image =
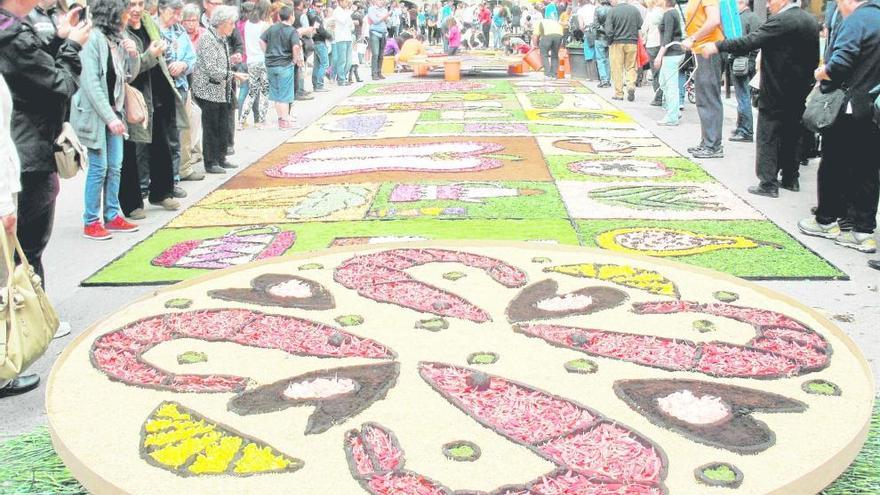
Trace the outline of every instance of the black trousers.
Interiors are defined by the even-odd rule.
[[[119,201],[122,212],[125,216],[129,216],[132,211],[144,207],[143,198],[141,190],[139,166],[140,161],[138,158],[139,150],[145,150],[149,145],[147,144],[124,141],[123,150],[123,159],[121,173],[119,195]],[[145,162],[149,164],[149,158]]]
[[[150,202],[159,202],[172,196],[173,186],[173,171],[174,149],[175,143],[179,143],[179,133],[176,123],[176,109],[173,101],[165,104],[154,106],[153,119],[152,142],[147,145],[148,154],[139,154],[142,159],[145,155],[149,161],[149,173],[150,177],[149,198]]]
[[[802,131],[800,121],[802,112],[792,111],[775,111],[762,109],[758,118],[756,136],[756,174],[762,188],[770,190],[778,188],[779,184],[778,178],[781,171],[782,181],[787,183],[799,177],[799,164],[797,158],[797,151]]]
[[[545,77],[556,79],[559,65],[559,51],[562,41],[562,36],[557,34],[546,35],[541,36],[538,43],[543,63]]]
[[[481,26],[483,37],[483,42],[484,48],[488,48],[489,46],[490,28],[490,23],[484,23],[486,24],[481,24]]]
[[[55,212],[56,199],[60,189],[58,174],[54,172],[21,172],[20,177],[22,189],[18,195],[17,204],[17,236],[28,261],[35,271],[43,280],[43,285],[45,288],[45,275],[42,260],[42,256],[52,234]]]
[[[196,98],[196,102],[202,110],[203,154],[205,166],[219,166],[225,161],[226,151],[228,147],[228,122],[230,111],[230,104],[213,102]]]
[[[304,85],[304,68],[294,64],[294,73],[295,83],[294,81],[295,94],[298,96],[306,93]]]
[[[816,222],[827,224],[837,220],[842,230],[852,230],[862,233],[872,233],[876,227],[876,218],[880,192],[880,130],[868,119],[856,120],[850,115],[842,115],[831,129],[823,133],[823,153],[818,172],[818,204],[816,214]]]

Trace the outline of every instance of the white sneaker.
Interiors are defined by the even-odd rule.
[[[858,250],[858,251],[866,253],[876,253],[876,242],[874,238],[874,234],[862,233],[851,231],[841,232],[841,234],[836,238],[835,243],[842,246]]]
[[[836,239],[841,233],[840,229],[836,221],[828,224],[821,224],[816,221],[814,217],[809,217],[798,221],[798,227],[801,232],[807,235],[830,239]]]

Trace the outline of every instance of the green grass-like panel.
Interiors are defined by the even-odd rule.
[[[803,245],[782,229],[768,220],[637,220],[580,220],[576,222],[583,246],[597,247],[595,239],[598,234],[614,229],[632,227],[655,227],[686,230],[708,235],[742,236],[781,246],[781,250],[770,246],[761,246],[750,249],[729,249],[685,256],[671,257],[667,259],[724,272],[744,278],[759,279],[767,278],[780,279],[844,279],[847,275]]]

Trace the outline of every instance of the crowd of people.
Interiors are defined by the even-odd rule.
[[[182,0],[90,0],[88,6],[45,0],[0,0],[0,218],[7,233],[16,233],[27,259],[45,282],[41,258],[52,233],[56,199],[60,186],[54,155],[56,139],[68,122],[88,154],[82,218],[84,237],[101,241],[139,228],[136,222],[148,217],[147,205],[175,211],[187,193],[180,184],[236,168],[227,158],[234,153],[236,131],[250,124],[266,128],[272,107],[280,130],[298,126],[290,114],[295,101],[312,100],[330,82],[342,86],[361,81],[359,67],[369,63],[372,79],[383,79],[384,56],[394,55],[398,63],[426,53],[425,45],[442,44],[447,55],[478,47],[521,52],[540,48],[547,77],[556,77],[560,47],[569,39],[583,39],[585,57],[596,62],[600,88],[612,87],[611,98],[634,101],[637,88],[650,76],[652,85],[651,105],[663,107],[659,125],[678,126],[687,86],[693,87],[701,129],[700,143],[687,151],[697,159],[723,158],[721,89],[725,72],[737,95],[738,121],[728,140],[736,145],[755,142],[757,185],[748,189],[754,194],[777,199],[780,189],[799,192],[799,169],[819,147],[818,206],[797,226],[804,234],[831,239],[840,245],[868,253],[876,251],[874,235],[880,185],[880,131],[872,118],[880,82],[880,0],[838,0],[830,3],[822,24],[790,0],[768,0],[769,18],[763,24],[744,0],[738,0],[743,36],[725,40],[718,0],[580,0],[580,5],[540,0],[521,9],[516,3],[431,3],[420,6],[396,0],[335,0],[331,6],[324,0],[257,0],[231,5],[219,0],[186,3]],[[846,107],[820,135],[805,130],[800,121],[810,91],[830,92],[845,90]],[[26,375],[0,385],[0,397],[35,388],[38,378]],[[641,47],[647,54],[647,63],[639,63]],[[754,129],[753,101],[759,110]]]

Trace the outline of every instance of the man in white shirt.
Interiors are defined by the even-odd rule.
[[[581,0],[581,5],[576,12],[578,23],[581,31],[586,33],[586,29],[594,23],[595,17],[595,6],[591,0]]]

